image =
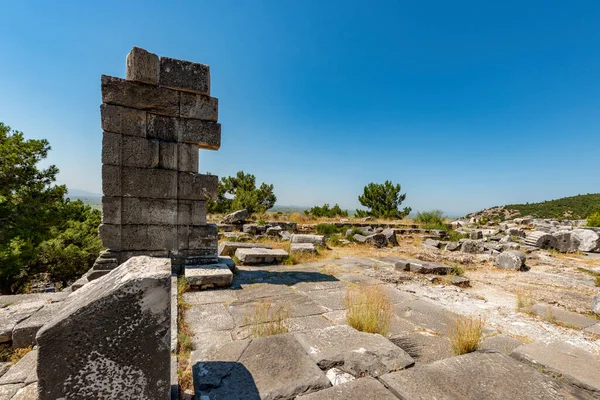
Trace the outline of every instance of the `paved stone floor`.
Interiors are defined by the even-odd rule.
[[[490,328],[485,331],[486,338],[477,352],[458,357],[454,356],[447,336],[456,316],[452,311],[405,289],[403,272],[394,271],[393,264],[386,260],[350,257],[302,265],[250,267],[238,266],[230,289],[184,293],[184,298],[191,306],[185,317],[194,334],[191,358],[196,396],[203,399],[237,398],[250,399],[363,399],[368,398],[435,399],[528,399],[597,398],[600,393],[600,382],[590,382],[590,371],[600,377],[600,356],[577,349],[578,362],[588,368],[573,369],[580,376],[574,377],[560,370],[565,358],[537,357],[540,365],[535,365],[537,353],[528,350],[521,341]],[[381,286],[392,302],[393,315],[388,337],[359,332],[346,325],[346,288],[361,284]],[[274,309],[283,308],[287,333],[259,338],[252,338],[253,314],[261,304],[268,304]],[[554,379],[564,374],[568,379]]]

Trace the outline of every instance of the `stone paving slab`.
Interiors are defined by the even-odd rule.
[[[240,301],[257,299],[259,298],[279,296],[290,295],[294,294],[294,291],[289,287],[285,285],[282,285],[263,283],[256,284],[242,285],[243,290],[238,290],[235,292],[238,297]]]
[[[35,337],[37,333],[45,323],[47,323],[52,317],[62,307],[62,303],[59,302],[47,304],[26,319],[17,324],[13,330],[12,337],[12,346],[16,348],[32,346],[36,344]]]
[[[235,323],[232,317],[229,313],[226,306],[222,304],[216,303],[214,304],[209,304],[194,306],[185,311],[185,319],[189,325],[191,331],[197,335],[198,333],[215,331],[230,330],[235,327]]]
[[[237,360],[233,361],[235,357],[231,357],[231,361],[219,361],[199,362],[194,364],[193,369],[195,391],[197,396],[207,396],[207,398],[238,399],[290,399],[302,394],[317,391],[331,386],[325,375],[307,355],[295,339],[290,335],[276,335],[263,338],[254,339],[250,341]]]
[[[321,315],[312,315],[310,316],[284,319],[283,324],[286,329],[288,333],[292,333],[324,328],[335,325],[333,323]],[[241,340],[251,338],[253,332],[251,324],[243,327],[235,329],[232,334],[236,340]]]
[[[37,348],[30,351],[22,358],[0,378],[0,385],[20,383],[25,384],[33,383],[37,381]]]
[[[195,334],[191,339],[193,349],[191,355],[192,362],[205,361],[210,359],[210,354],[216,350],[219,346],[231,344],[233,340],[230,331],[226,330],[221,331],[203,332]]]
[[[300,282],[292,286],[294,290],[305,293],[318,291],[325,290],[330,290],[340,288],[344,288],[347,284],[332,277],[334,280],[326,281],[304,282]]]
[[[226,264],[209,264],[207,265],[186,265],[184,273],[189,285],[193,288],[197,287],[201,289],[209,289],[230,287],[233,279],[233,274],[230,269]]]
[[[532,312],[537,315],[542,317],[550,321],[554,320],[565,325],[581,329],[586,328],[598,323],[598,320],[584,316],[580,314],[568,311],[560,308],[542,304],[536,304],[532,306]]]
[[[316,315],[326,313],[327,309],[319,305],[306,296],[301,294],[292,294],[290,295],[280,296],[251,300],[234,302],[229,306],[229,310],[235,321],[237,327],[243,327],[251,323],[251,319],[255,312],[256,307],[263,302],[269,302],[274,309],[282,307],[286,310],[289,318],[302,317],[312,315]]]
[[[490,400],[554,400],[575,399],[568,389],[563,387],[560,383],[528,366],[520,363],[508,356],[500,353],[484,353],[476,352],[460,356],[448,358],[424,365],[419,365],[409,369],[380,376],[380,381],[393,393],[400,399],[423,400],[479,400],[483,399]]]
[[[184,293],[183,296],[184,301],[191,305],[198,305],[218,303],[226,303],[234,301],[238,299],[234,290],[228,289],[221,289],[217,290],[197,291],[188,292]]]
[[[517,347],[511,354],[512,357],[523,362],[528,363],[537,368],[541,367],[545,371],[553,375],[561,376],[561,380],[579,388],[586,390],[596,396],[600,396],[600,355],[589,353],[576,347],[563,342],[557,342],[545,343],[537,341],[532,343],[527,344]]]
[[[435,335],[424,332],[414,332],[390,338],[390,341],[405,351],[414,359],[416,363],[423,364],[427,364],[436,361],[454,356],[450,342],[447,337]]]
[[[407,353],[379,334],[371,334],[358,331],[346,325],[338,325],[332,327],[294,334],[294,336],[313,360],[318,364],[320,368],[325,370],[335,367],[354,376],[371,376],[376,377],[394,370],[400,370],[413,365],[414,361]]]
[[[510,336],[502,334],[498,334],[484,339],[480,345],[479,349],[483,351],[488,350],[497,351],[508,355],[516,348],[524,343]]]
[[[382,282],[374,278],[358,273],[337,273],[333,276],[342,281],[356,285],[362,284],[365,285],[375,285],[382,284]]]
[[[25,320],[48,303],[40,300],[33,302],[27,302],[12,304],[0,309],[0,343],[4,342],[8,342],[12,340],[12,333],[14,329],[20,322]]]
[[[370,377],[364,377],[323,390],[309,394],[300,396],[295,399],[300,400],[363,400],[367,399],[388,400],[398,400],[398,398],[394,395],[375,379]]]
[[[443,335],[447,334],[450,327],[456,319],[457,315],[449,310],[430,301],[424,299],[420,299],[391,306],[399,317],[407,320],[413,323],[419,327],[433,331]]]
[[[346,287],[337,288],[326,290],[321,290],[309,292],[305,292],[308,297],[315,302],[320,305],[328,309],[328,311],[341,310],[346,308],[345,300],[346,292]]]

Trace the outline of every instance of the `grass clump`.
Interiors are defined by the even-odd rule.
[[[339,234],[343,232],[343,228],[337,227],[337,226],[333,224],[319,223],[316,228],[316,230],[318,234],[327,236],[335,234]]]
[[[517,304],[516,306],[516,310],[529,314],[532,314],[533,312],[532,308],[535,303],[535,301],[530,293],[522,290],[516,291],[516,300]]]
[[[467,238],[468,235],[458,232],[454,230],[448,230],[446,234],[446,239],[449,241],[453,242],[457,242],[461,240],[462,239]]]
[[[595,284],[596,287],[600,287],[600,276],[596,276],[594,280]]]
[[[267,300],[263,300],[256,304],[252,315],[246,317],[246,321],[250,326],[250,337],[255,338],[287,333],[288,330],[283,321],[289,317],[289,310],[285,303],[277,307]]]
[[[422,227],[426,229],[448,230],[447,226],[444,221],[443,211],[435,209],[436,210],[418,212],[414,221],[424,226]]]
[[[483,330],[485,326],[485,320],[481,317],[471,316],[458,316],[450,329],[449,339],[451,343],[452,348],[455,355],[460,355],[469,353],[477,350],[483,338]]]
[[[9,362],[14,365],[28,353],[32,350],[32,345],[24,348],[14,348],[9,344],[0,345],[0,362]]]
[[[181,392],[189,392],[193,391],[193,386],[192,367],[190,361],[190,355],[193,347],[191,338],[194,336],[185,320],[185,311],[191,307],[183,298],[183,294],[189,290],[189,284],[184,276],[179,276],[177,283],[177,296],[178,312],[177,316],[178,324],[177,362],[178,364],[177,368],[178,380]]]
[[[451,275],[460,276],[464,276],[465,271],[463,270],[465,269],[460,266],[456,265],[453,265],[452,268]]]
[[[377,285],[360,285],[357,287],[349,287],[346,292],[346,297],[345,301],[347,310],[346,316],[348,325],[362,332],[377,333],[386,336],[389,330],[392,313],[390,299],[381,287]]]

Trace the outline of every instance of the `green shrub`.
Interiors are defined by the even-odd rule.
[[[332,224],[328,224],[322,223],[317,225],[316,229],[318,234],[329,236],[327,235],[342,233],[343,229]]]
[[[415,222],[422,224],[423,228],[427,229],[448,230],[447,226],[444,221],[443,211],[435,209],[430,211],[418,212],[416,217]]]
[[[449,241],[453,242],[457,242],[464,238],[468,238],[466,237],[469,235],[463,234],[454,230],[449,230],[448,232],[447,230],[447,235],[446,239]]]
[[[591,227],[600,227],[600,212],[596,212],[588,216],[586,226]]]
[[[342,210],[338,204],[336,204],[331,208],[327,203],[320,207],[316,205],[309,210],[305,210],[305,214],[310,216],[317,217],[326,217],[330,218],[341,217],[348,217],[348,210]]]

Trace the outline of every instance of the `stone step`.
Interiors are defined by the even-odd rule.
[[[455,400],[508,399],[531,400],[550,399],[554,400],[573,399],[577,398],[572,393],[572,389],[528,366],[504,354],[476,352],[460,356],[443,359],[427,365],[419,365],[409,369],[384,375],[379,378],[386,387],[400,399],[423,400]]]
[[[297,400],[361,400],[366,399],[389,400],[397,400],[397,398],[379,382],[375,379],[370,377],[364,377],[323,390],[309,394],[297,397]]]
[[[538,341],[517,347],[510,356],[522,362],[530,364],[536,368],[548,373],[552,376],[559,376],[560,380],[569,384],[577,388],[580,388],[586,391],[595,398],[600,397],[600,355],[587,352],[577,347],[568,344],[564,342],[555,342],[545,343]]]
[[[185,268],[184,273],[188,283],[192,289],[209,289],[230,287],[233,279],[233,274],[228,265],[222,263],[217,264],[197,265],[186,265]]]
[[[240,248],[235,251],[235,255],[243,264],[248,265],[274,264],[282,262],[288,255],[286,251],[279,249],[251,248]]]

